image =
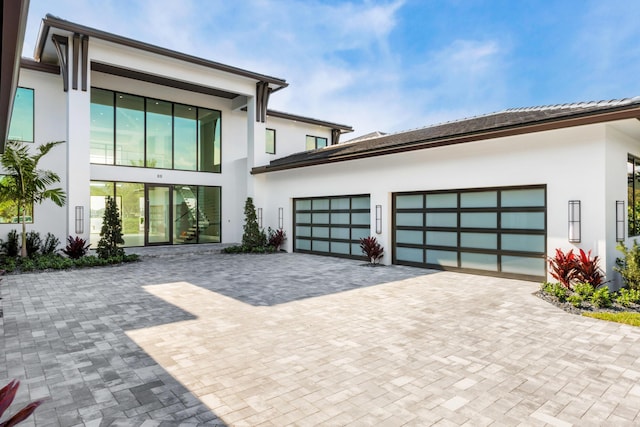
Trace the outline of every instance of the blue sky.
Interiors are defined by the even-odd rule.
[[[352,125],[355,136],[377,130],[388,132],[399,131],[509,108],[640,96],[640,0],[465,0],[325,1],[303,0],[84,0],[31,0],[23,55],[31,57],[41,19],[47,13],[78,23],[227,64],[286,79],[291,85],[271,98],[269,108]]]

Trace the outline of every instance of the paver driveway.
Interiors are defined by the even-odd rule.
[[[126,266],[5,277],[1,285],[3,314],[0,354],[0,383],[19,377],[23,384],[16,402],[48,397],[31,422],[41,426],[159,425],[383,425],[630,425],[640,423],[640,329],[566,314],[531,295],[538,286],[534,283],[400,267],[367,268],[361,262],[297,254],[281,254],[264,256],[222,255],[210,251],[146,257],[142,263]]]

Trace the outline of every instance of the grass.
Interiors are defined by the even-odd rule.
[[[640,313],[632,312],[621,312],[617,313],[607,312],[598,312],[590,313],[584,312],[583,315],[588,317],[620,323],[636,326],[640,327]]]

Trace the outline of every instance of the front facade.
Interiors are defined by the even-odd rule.
[[[360,257],[359,238],[374,235],[385,248],[384,262],[536,280],[547,278],[546,257],[558,249],[584,248],[599,256],[613,288],[618,286],[613,269],[617,241],[630,241],[640,230],[635,224],[636,167],[640,170],[640,99],[513,110],[392,135],[379,134],[340,144],[340,134],[351,131],[349,126],[268,110],[268,99],[288,85],[284,80],[192,57],[47,16],[44,20],[34,60],[22,60],[9,137],[37,144],[54,140],[64,140],[41,165],[59,172],[69,201],[64,209],[46,203],[30,212],[34,231],[53,232],[62,239],[75,234],[97,243],[106,196],[115,197],[121,211],[126,246],[232,243],[241,241],[245,197],[254,197],[262,227],[283,228],[287,232],[286,250],[344,257]],[[16,227],[17,213],[1,212],[0,235]]]

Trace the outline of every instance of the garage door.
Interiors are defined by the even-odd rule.
[[[457,270],[508,277],[541,280],[546,276],[545,254],[546,250],[546,186],[488,188],[469,190],[399,193],[393,195],[394,240],[393,245],[393,263],[433,268]]]
[[[354,258],[363,258],[359,245],[359,239],[370,235],[370,195],[357,195],[355,196],[343,196],[294,199],[294,206],[295,220],[294,251]]]

